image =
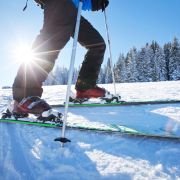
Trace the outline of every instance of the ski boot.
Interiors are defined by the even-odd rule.
[[[79,99],[88,98],[86,99],[95,98],[104,97],[106,93],[106,90],[103,88],[101,88],[97,86],[94,86],[96,87],[90,89],[84,90],[77,90],[76,94],[76,98]]]
[[[121,97],[118,95],[114,95],[107,91],[106,89],[98,87],[99,86],[95,86],[94,88],[86,90],[77,90],[76,94],[76,98],[70,97],[70,102],[74,103],[78,103],[81,104],[85,102],[88,102],[89,100],[90,99],[95,98],[101,101],[99,102],[102,103],[109,103],[116,102],[116,103],[120,102]]]
[[[13,105],[10,106],[3,115],[2,118],[11,118],[12,115],[15,119],[21,118],[25,118],[28,117],[29,114],[33,114],[33,115],[37,116],[37,120],[43,121],[43,122],[47,121],[51,121],[57,123],[63,122],[62,121],[62,114],[55,110],[51,108],[51,106],[44,100],[36,96],[33,96],[25,98],[20,102],[14,101]]]

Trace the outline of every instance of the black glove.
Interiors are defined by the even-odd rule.
[[[92,4],[92,11],[96,11],[100,10],[104,11],[107,6],[108,6],[109,2],[109,0],[91,0]]]
[[[105,9],[109,4],[109,0],[102,0],[102,11],[106,10]]]
[[[41,6],[42,9],[44,9],[44,7],[46,0],[33,0],[38,4],[36,5]]]

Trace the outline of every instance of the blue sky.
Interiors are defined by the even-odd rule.
[[[110,33],[113,58],[113,61],[116,62],[120,53],[125,53],[131,49],[134,46],[139,49],[147,43],[155,40],[161,45],[172,40],[175,36],[180,40],[180,23],[179,19],[180,15],[180,0],[110,0],[110,4],[107,10],[108,21]],[[25,0],[11,1],[1,0],[0,5],[0,11],[1,23],[0,30],[1,34],[0,39],[1,39],[0,48],[1,57],[0,64],[1,68],[0,73],[0,86],[8,85],[12,85],[15,76],[19,65],[14,62],[13,51],[18,45],[20,41],[30,44],[32,43],[42,26],[43,20],[43,13],[41,9],[34,4],[33,0],[29,0],[27,11],[23,12],[22,10],[25,4]],[[103,13],[99,12],[83,12],[83,16],[87,18],[102,35],[106,41],[106,33]],[[62,66],[69,67],[70,55],[71,53],[72,39],[61,52],[56,64]],[[75,67],[80,66],[85,53],[85,49],[78,45]],[[104,62],[106,64],[108,56],[108,51],[106,51]]]

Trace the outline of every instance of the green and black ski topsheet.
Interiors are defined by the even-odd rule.
[[[79,123],[73,124],[67,123],[66,127],[69,129],[78,130],[91,131],[98,132],[102,132],[106,133],[119,135],[124,136],[122,135],[130,136],[146,138],[153,138],[167,140],[173,140],[180,141],[180,137],[175,135],[166,135],[152,134],[144,132],[141,132],[132,128],[127,127],[127,126],[112,124],[104,124],[103,126],[99,126],[91,125],[92,126],[77,124]],[[35,121],[31,118],[28,118],[24,119],[17,119],[19,120],[13,119],[0,119],[0,122],[3,123],[15,123],[27,125],[31,125],[43,127],[52,128],[62,128],[62,123],[57,124],[48,122],[42,123],[44,122]]]
[[[125,101],[105,103],[95,102],[91,101],[93,102],[74,103],[69,103],[69,107],[99,107],[103,106],[101,107],[112,106],[123,106],[140,105],[146,105],[151,104],[149,105],[153,104],[151,105],[160,104],[167,104],[180,103],[180,100],[150,100],[146,101]],[[66,105],[64,104],[51,104],[52,107],[63,107]]]

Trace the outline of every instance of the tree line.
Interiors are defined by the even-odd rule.
[[[166,43],[162,48],[155,40],[151,43],[145,43],[147,44],[138,51],[134,46],[126,55],[120,54],[117,62],[113,66],[113,71],[115,76],[115,80],[117,83],[130,82],[146,82],[163,81],[180,80],[180,45],[178,39],[174,38],[172,42]],[[55,70],[51,73],[49,75],[47,79],[44,84],[45,85],[67,84],[68,76],[68,69],[64,67],[57,66]],[[98,83],[104,84],[105,83],[112,83],[112,79],[111,64],[109,58],[107,63],[102,67],[99,74]],[[75,83],[77,78],[80,67],[74,69],[73,78],[73,84]]]

